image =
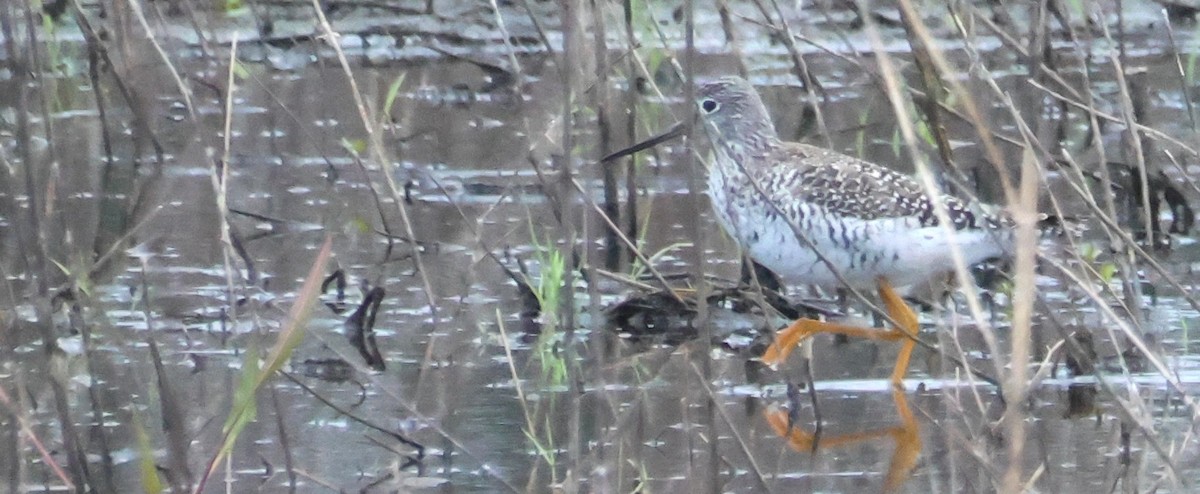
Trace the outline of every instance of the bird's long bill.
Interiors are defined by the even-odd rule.
[[[601,159],[599,163],[607,164],[619,159],[658,145],[658,144],[669,141],[682,136],[685,130],[685,123],[679,122],[666,131],[666,132],[610,154]]]

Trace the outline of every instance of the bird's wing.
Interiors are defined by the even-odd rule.
[[[810,145],[790,143],[776,151],[769,161],[778,165],[764,172],[763,177],[768,181],[783,181],[785,185],[769,187],[783,195],[774,199],[781,202],[798,200],[818,205],[831,214],[868,220],[884,218],[914,217],[924,226],[937,226],[938,222],[933,203],[922,187],[912,177],[841,153]],[[941,199],[956,229],[977,228],[976,217],[963,200],[944,194]]]

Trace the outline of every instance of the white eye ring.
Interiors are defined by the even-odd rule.
[[[710,115],[720,109],[720,104],[714,100],[710,98],[706,98],[700,102],[700,106],[701,110]]]

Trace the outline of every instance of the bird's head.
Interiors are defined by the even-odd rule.
[[[776,130],[758,93],[748,81],[739,77],[725,77],[700,85],[697,92],[698,113],[715,145],[741,143],[752,145],[777,139]]]

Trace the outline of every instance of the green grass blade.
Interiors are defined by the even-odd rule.
[[[163,492],[165,488],[158,474],[153,447],[149,435],[144,427],[139,413],[135,411],[132,422],[135,434],[139,459],[139,467],[142,489],[146,494],[155,494]]]
[[[261,360],[254,344],[248,349],[242,371],[241,382],[236,390],[230,413],[223,428],[223,436],[221,446],[210,461],[203,477],[197,485],[196,493],[203,492],[207,480],[225,457],[230,453],[242,429],[255,418],[257,410],[255,398],[258,391],[287,361],[296,347],[301,343],[312,309],[316,305],[325,268],[331,253],[331,239],[327,236],[289,312],[286,322],[278,335],[274,346],[265,360]]]

